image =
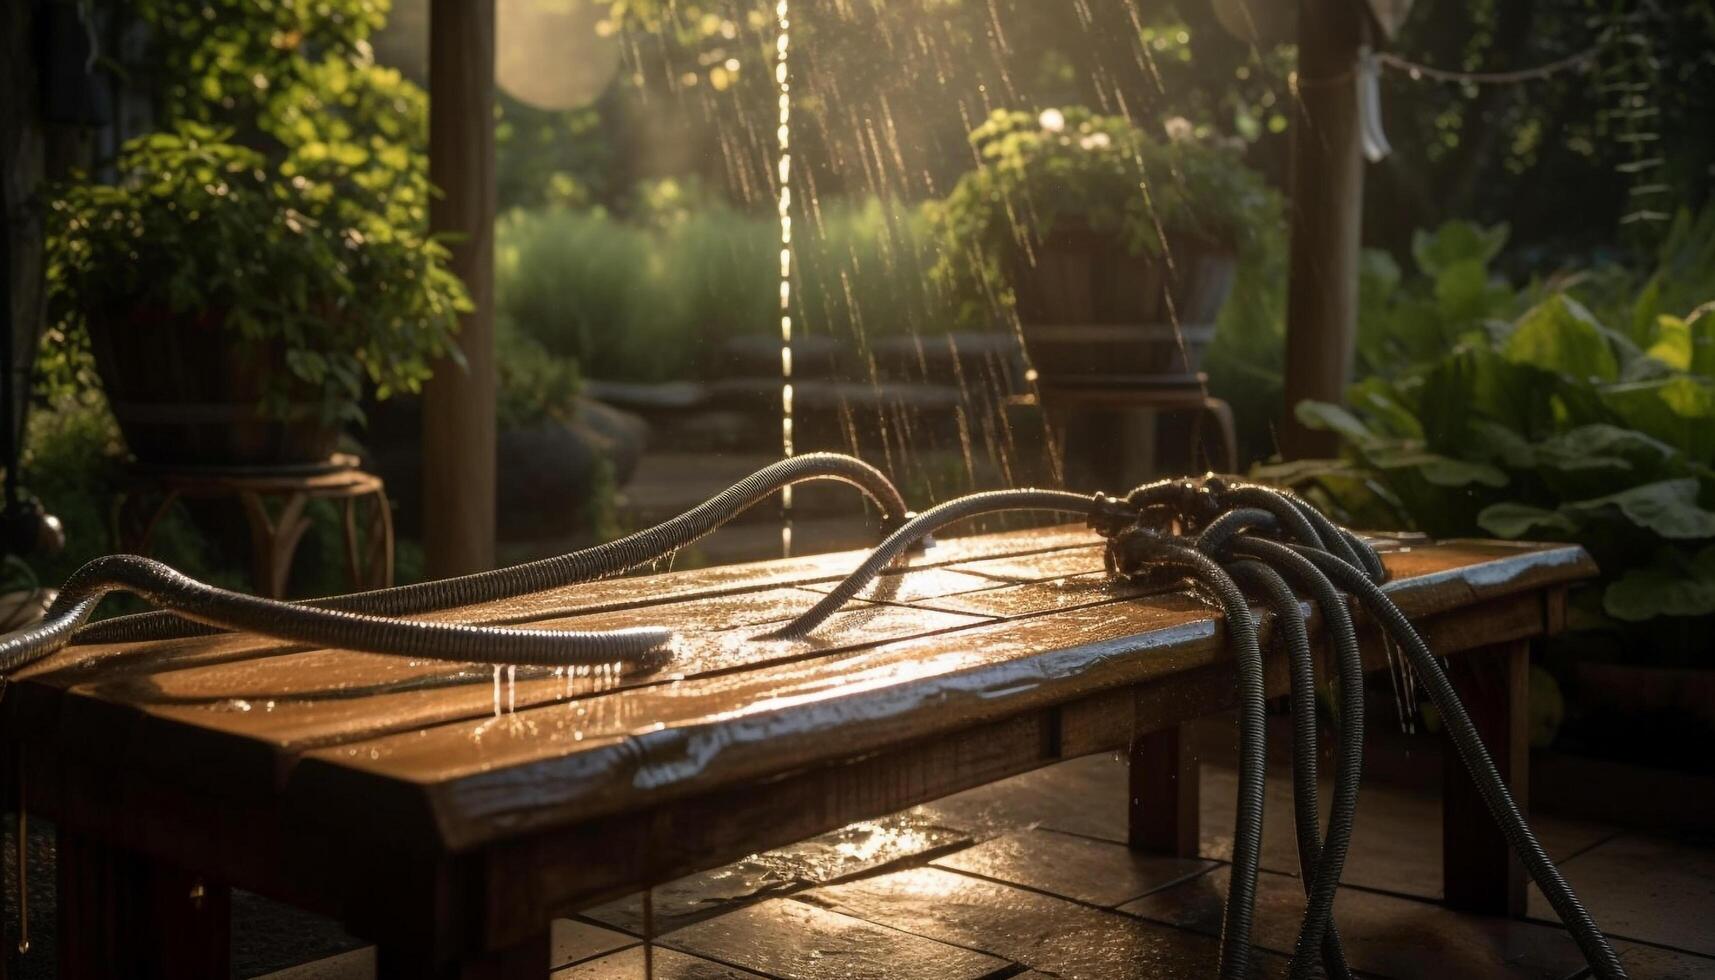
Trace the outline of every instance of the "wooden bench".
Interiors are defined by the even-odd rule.
[[[377,944],[381,977],[542,976],[551,917],[752,853],[1077,755],[1131,748],[1134,846],[1186,855],[1198,847],[1196,764],[1178,725],[1233,705],[1233,671],[1220,626],[1203,603],[1182,592],[1148,594],[1104,579],[1097,539],[1080,527],[945,540],[803,644],[750,640],[807,605],[859,559],[843,554],[601,582],[458,611],[460,619],[589,627],[664,624],[683,634],[675,659],[651,673],[562,676],[520,669],[514,682],[483,668],[296,647],[247,634],[63,651],[14,682],[0,700],[9,788],[21,786],[29,810],[58,823],[61,977],[106,976],[113,963],[138,964],[127,976],[226,977],[228,887],[243,887],[337,918]],[[1594,570],[1578,547],[1475,542],[1385,541],[1393,596],[1441,653],[1454,657],[1455,678],[1520,800],[1524,799],[1527,642],[1559,627],[1565,587]],[[1494,913],[1522,913],[1525,879],[1461,771],[1448,773],[1444,891],[1452,905]],[[1271,691],[1285,692],[1285,664],[1270,654]],[[1371,632],[1375,668],[1386,664]]]

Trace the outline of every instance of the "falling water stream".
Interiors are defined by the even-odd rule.
[[[790,44],[790,0],[777,0],[775,10],[777,29],[774,76],[778,103],[776,142],[777,150],[777,211],[779,223],[779,304],[781,345],[781,372],[782,452],[784,457],[792,457],[795,451],[794,439],[793,330],[791,311],[793,274],[792,253],[791,131],[792,115],[789,62]],[[792,557],[792,487],[788,485],[781,490],[782,524],[782,557]]]

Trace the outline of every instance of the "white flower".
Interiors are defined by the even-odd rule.
[[[1066,122],[1063,113],[1057,109],[1051,108],[1043,111],[1039,117],[1040,126],[1045,131],[1057,133],[1063,131]]]
[[[1107,149],[1111,144],[1111,140],[1108,134],[1104,132],[1098,132],[1082,137],[1079,141],[1081,148],[1088,151],[1092,150]]]
[[[1164,121],[1164,129],[1169,139],[1175,141],[1190,139],[1194,136],[1194,126],[1189,120],[1181,116],[1175,116]]]

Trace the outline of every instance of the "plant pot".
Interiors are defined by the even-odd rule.
[[[264,415],[260,409],[263,394],[289,373],[281,343],[247,341],[225,326],[222,314],[211,312],[188,316],[139,309],[123,317],[91,319],[89,332],[96,365],[111,407],[131,454],[146,465],[256,467],[311,465],[326,462],[337,448],[341,425],[326,420],[315,390],[293,378],[286,386],[292,397],[286,418]]]
[[[1230,251],[1187,240],[1170,238],[1165,257],[1129,255],[1116,237],[1080,227],[1062,227],[1045,237],[1030,257],[1020,256],[1012,263],[1011,279],[1026,346],[1041,383],[1047,386],[1129,383],[1194,383],[1236,272],[1236,258]]]

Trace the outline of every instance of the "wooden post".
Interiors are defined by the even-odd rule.
[[[430,575],[440,577],[482,570],[494,566],[496,475],[496,385],[493,329],[493,232],[496,208],[494,130],[495,0],[432,0],[430,24],[430,178],[441,193],[431,204],[431,224],[436,232],[451,234],[451,269],[465,282],[475,309],[464,318],[459,341],[468,367],[463,371],[449,361],[439,364],[423,398],[423,489],[425,561]]]
[[[1285,408],[1280,435],[1283,454],[1290,459],[1333,455],[1339,446],[1334,434],[1305,428],[1296,421],[1292,408],[1304,399],[1339,402],[1351,374],[1356,334],[1357,289],[1363,185],[1363,163],[1358,110],[1358,53],[1368,27],[1368,13],[1354,0],[1300,0],[1296,112],[1292,125],[1292,146],[1290,263],[1284,372]]]
[[[1443,839],[1443,869],[1445,904],[1455,909],[1489,915],[1523,917],[1528,897],[1526,871],[1494,820],[1450,740],[1444,739]],[[1449,673],[1472,720],[1519,808],[1527,810],[1529,749],[1528,706],[1529,643],[1521,640],[1476,650],[1451,660]]]
[[[1189,741],[1189,733],[1184,726],[1175,726],[1136,737],[1131,748],[1130,757],[1129,845],[1133,850],[1185,858],[1196,858],[1200,850],[1200,807],[1199,764]]]

